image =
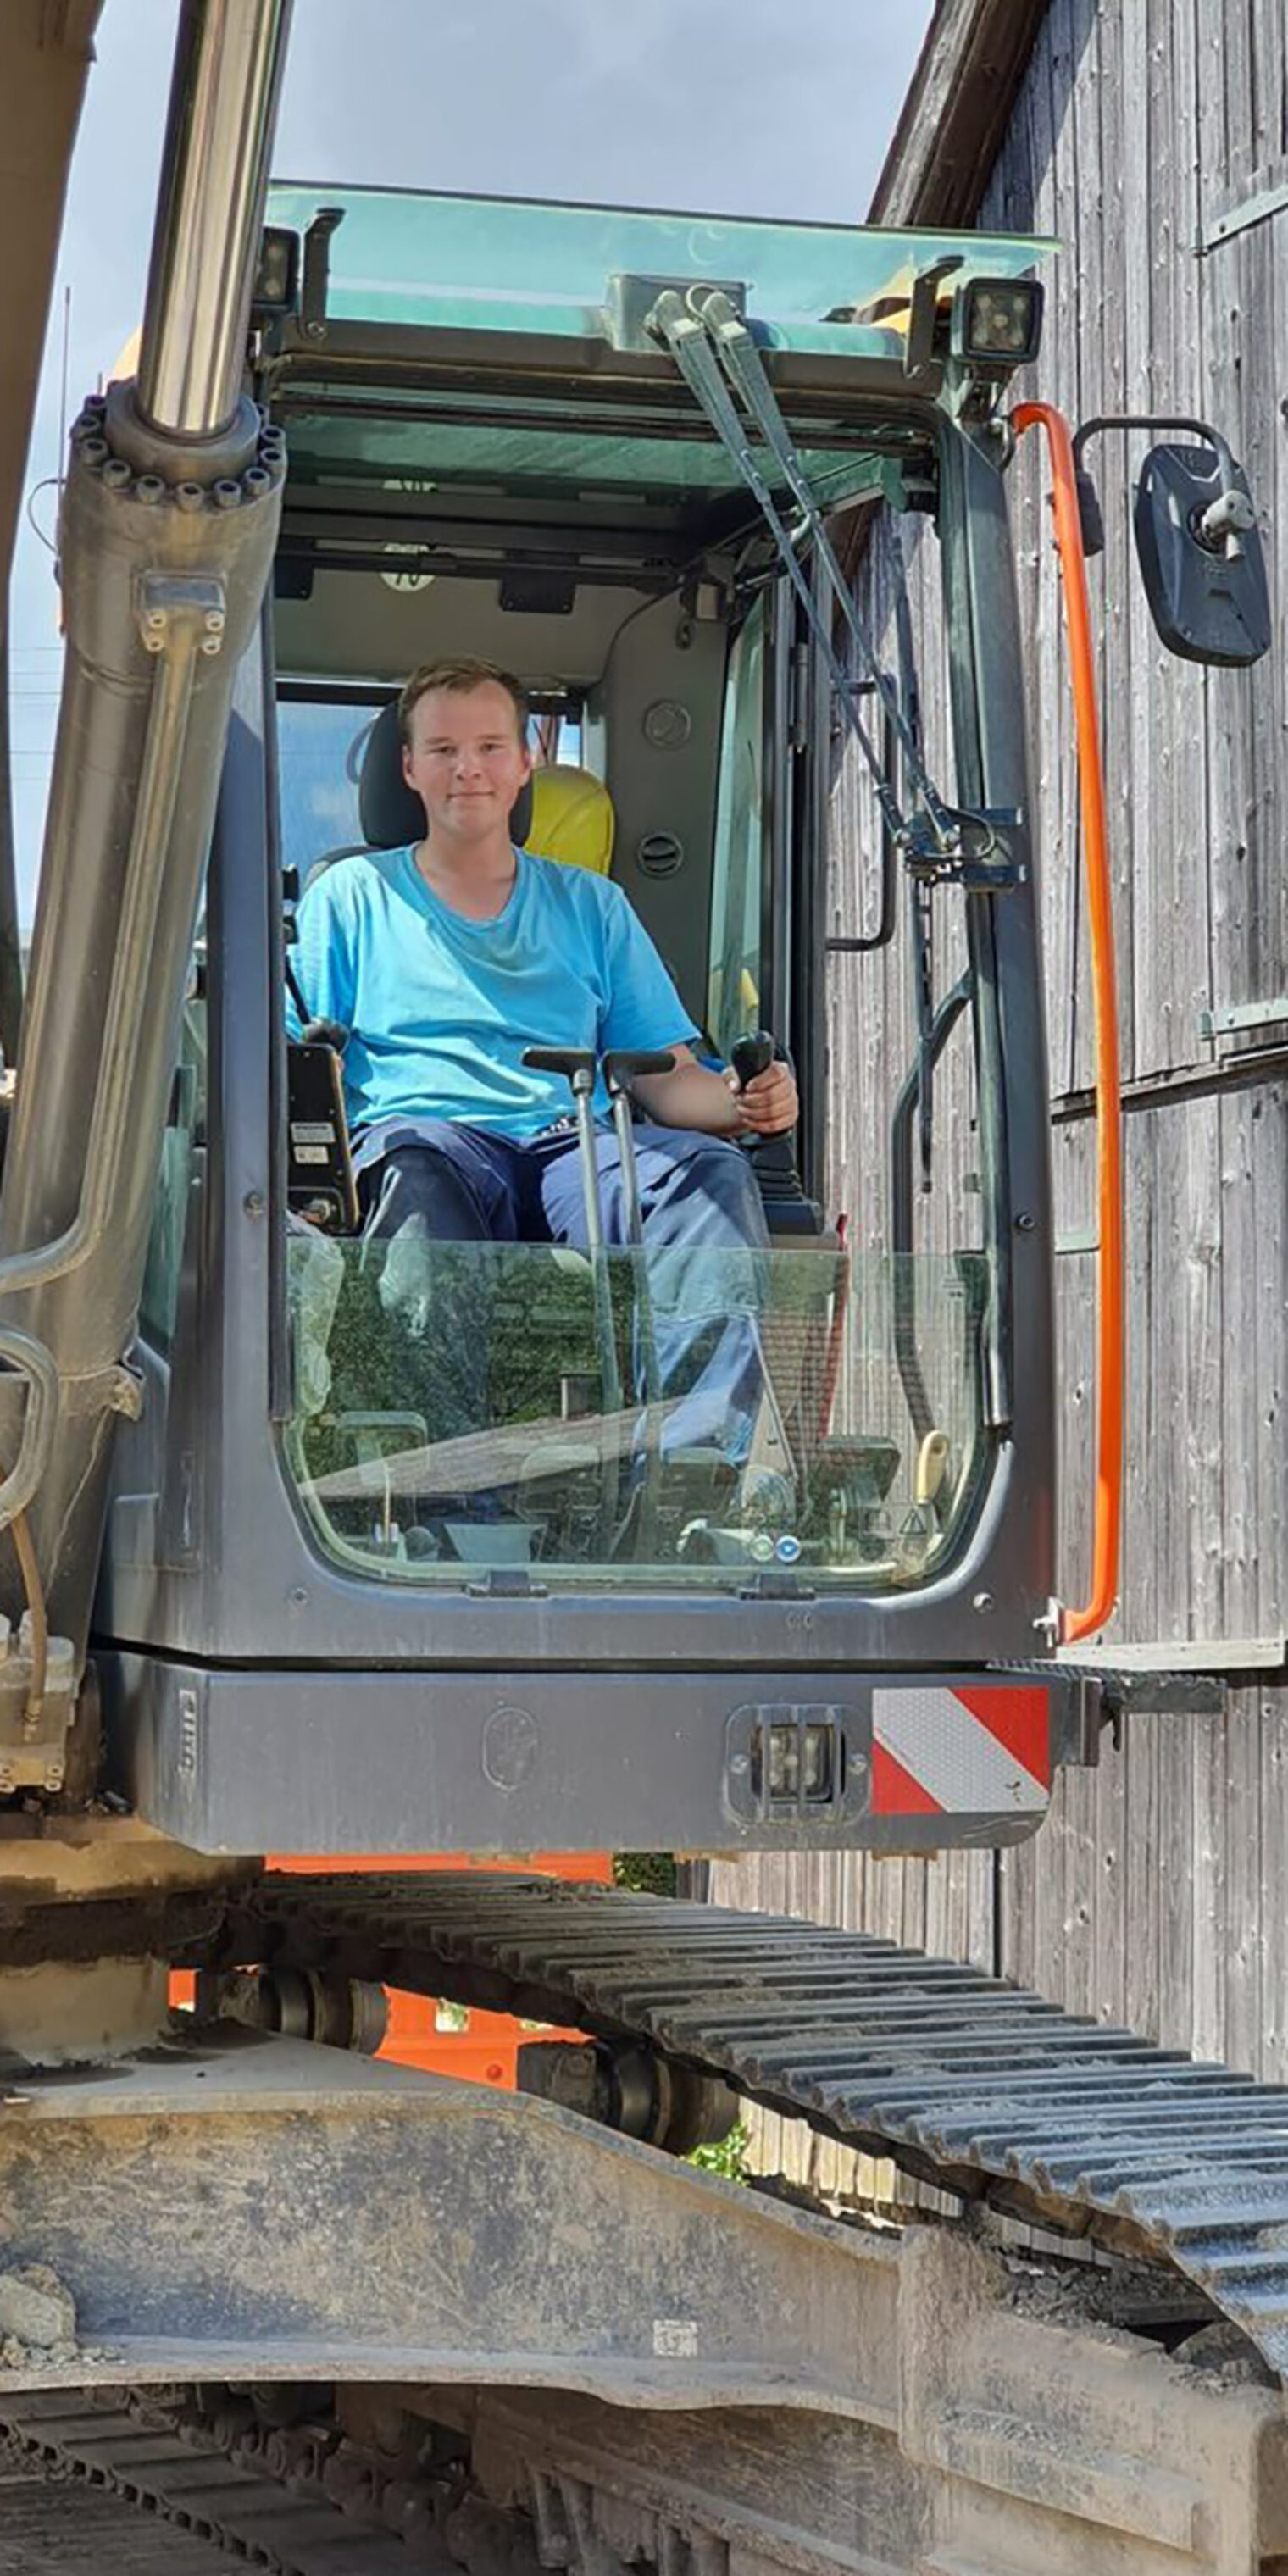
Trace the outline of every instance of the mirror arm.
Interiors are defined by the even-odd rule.
[[[1103,552],[1104,536],[1094,479],[1084,461],[1083,451],[1091,439],[1109,431],[1183,432],[1202,440],[1216,453],[1222,474],[1223,493],[1206,514],[1200,540],[1213,552],[1242,553],[1241,535],[1254,518],[1241,516],[1246,497],[1237,489],[1233,456],[1228,441],[1216,427],[1192,415],[1096,415],[1078,426],[1072,437],[1072,458],[1078,489],[1084,556]]]

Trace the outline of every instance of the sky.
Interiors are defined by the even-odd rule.
[[[925,0],[595,0],[488,0],[484,8],[433,0],[296,0],[273,172],[300,181],[477,191],[841,222],[862,221],[932,9]],[[70,288],[68,415],[111,367],[141,318],[178,0],[106,0],[72,174],[53,311],[29,463],[28,491],[58,470],[65,297]],[[50,767],[60,666],[52,553],[24,520],[13,567],[12,673],[15,813],[22,917],[31,920]],[[37,527],[52,535],[55,493],[45,488],[29,504]]]

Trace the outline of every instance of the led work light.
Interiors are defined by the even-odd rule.
[[[297,303],[300,253],[299,236],[290,228],[267,226],[261,234],[260,254],[252,294],[252,313],[255,319],[262,320],[291,312]]]
[[[951,353],[977,371],[1008,372],[1035,359],[1040,343],[1043,308],[1043,287],[1037,280],[973,279],[959,287],[952,302]]]

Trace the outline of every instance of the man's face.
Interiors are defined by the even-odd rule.
[[[519,735],[517,710],[507,690],[491,681],[469,691],[429,690],[416,702],[410,717],[411,742],[403,751],[404,779],[424,803],[429,832],[458,842],[485,841],[508,823],[509,812],[532,769],[531,755]]]

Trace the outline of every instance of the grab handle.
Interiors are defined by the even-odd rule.
[[[1053,478],[1054,527],[1065,613],[1075,714],[1084,873],[1090,935],[1095,1027],[1096,1144],[1099,1241],[1097,1276],[1097,1452],[1090,1593],[1084,1606],[1059,1611],[1058,1641],[1069,1644],[1103,1627],[1114,1607],[1119,1581],[1125,1372],[1122,1141],[1113,917],[1094,661],[1072,441],[1068,422],[1059,410],[1046,403],[1025,403],[1010,415],[1017,438],[1037,424],[1044,429]]]

